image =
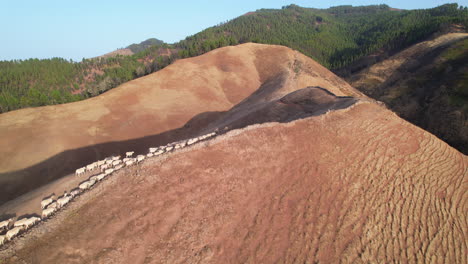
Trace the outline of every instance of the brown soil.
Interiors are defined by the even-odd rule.
[[[5,263],[316,263],[384,263],[405,262],[467,263],[467,189],[468,161],[466,157],[432,135],[404,121],[391,112],[373,103],[360,102],[346,109],[285,124],[271,123],[232,131],[209,142],[171,154],[164,159],[152,159],[138,166],[124,170],[77,200],[55,220],[39,225],[31,233],[11,244],[1,253]]]
[[[131,150],[143,151],[150,147],[188,137],[199,131],[202,126],[193,121],[208,117],[205,113],[227,111],[262,87],[271,87],[271,92],[264,93],[266,100],[275,100],[293,91],[309,86],[319,86],[325,88],[339,96],[362,96],[359,92],[310,58],[285,47],[249,43],[237,46],[218,49],[198,57],[180,60],[160,71],[124,84],[101,95],[87,100],[68,104],[25,109],[0,114],[0,198],[0,204],[17,196],[73,172],[77,168],[107,156],[118,154]],[[183,127],[191,119],[192,129],[181,130],[176,133],[166,133]]]

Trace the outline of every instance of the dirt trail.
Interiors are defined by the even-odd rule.
[[[157,159],[145,162],[142,166],[121,172],[69,209],[62,217],[63,222],[52,227],[47,224],[38,227],[36,234],[0,254],[13,253],[4,263],[311,263],[315,262],[330,263],[344,262],[371,263],[409,262],[467,263],[467,158],[432,135],[404,121],[389,111],[373,103],[358,103],[346,109],[283,124],[274,123],[252,126],[243,130],[235,130],[212,141],[168,156],[165,160]],[[51,231],[41,235],[40,228]]]

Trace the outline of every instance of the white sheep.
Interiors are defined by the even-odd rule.
[[[42,219],[48,218],[50,216],[56,211],[56,208],[47,208],[43,210],[42,211]]]
[[[20,234],[20,232],[26,227],[22,226],[17,226],[19,227],[16,227],[10,230],[6,233],[5,237],[7,240],[11,240],[15,237]]]
[[[24,218],[15,222],[14,225],[14,227],[25,226],[27,228],[31,227],[32,226],[41,220],[39,219],[41,218],[37,217],[34,216],[29,218]]]
[[[156,156],[163,154],[165,152],[164,149],[162,149],[154,153],[155,157]]]
[[[98,175],[97,176],[97,180],[100,181],[104,179],[107,175],[106,173],[102,173]]]
[[[97,166],[101,166],[105,164],[106,162],[106,160],[100,160],[98,161],[97,162]]]
[[[4,245],[7,240],[5,235],[0,235],[0,246]]]
[[[48,205],[52,203],[55,197],[54,193],[52,196],[51,194],[51,196],[47,198],[42,200],[41,203],[41,209],[43,209],[47,207]]]
[[[90,189],[89,188],[95,183],[91,184],[91,181],[86,181],[82,183],[79,185],[79,188],[82,190]]]
[[[47,206],[47,210],[49,208],[53,208],[57,209],[58,207],[58,205],[56,201]]]
[[[7,229],[13,221],[13,218],[12,218],[5,220],[1,222],[0,223],[0,230]]]
[[[114,171],[118,170],[122,168],[123,168],[124,164],[121,164],[117,165],[114,169]]]
[[[111,168],[106,170],[105,171],[106,176],[107,175],[111,174],[114,170],[115,169]]]
[[[91,171],[95,169],[97,165],[96,163],[94,163],[87,165],[86,168],[87,171]]]
[[[92,176],[88,179],[91,181],[98,181],[97,175],[93,175],[95,176]]]
[[[59,207],[60,208],[64,206],[68,203],[69,203],[71,199],[70,198],[72,197],[65,195],[63,197],[58,199],[57,202],[57,203]]]
[[[111,167],[111,164],[105,164],[100,167],[101,171],[102,172]]]
[[[79,188],[76,188],[72,190],[71,189],[70,196],[73,198],[80,194],[80,192],[81,192]]]
[[[116,166],[122,163],[122,160],[115,160],[114,162],[113,160],[112,166]]]
[[[107,165],[112,164],[113,160],[111,159],[107,160],[106,159],[106,163]]]
[[[191,145],[197,142],[198,142],[199,139],[197,138],[191,138],[193,139],[189,139],[187,143],[187,145]]]
[[[145,158],[145,156],[143,155],[138,155],[136,159],[137,159],[137,163],[138,163],[142,162]]]
[[[174,148],[171,146],[167,147],[165,149],[166,151],[170,151]]]
[[[134,151],[130,151],[132,152],[126,152],[126,156],[127,158],[131,157],[134,153]]]
[[[122,157],[120,156],[113,156],[112,159],[114,161],[116,161],[120,159]]]
[[[130,166],[134,164],[134,160],[129,160],[125,162],[125,164],[126,166]]]
[[[83,167],[78,169],[75,171],[76,176],[77,175],[80,175],[84,173],[85,173],[86,169],[87,168]]]
[[[158,148],[149,148],[149,152],[152,153],[156,152]]]
[[[148,152],[147,157],[153,157],[155,155],[153,153],[149,153]]]

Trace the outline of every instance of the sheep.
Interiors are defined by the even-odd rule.
[[[91,179],[88,181],[90,185],[90,187],[94,185],[96,182],[97,181],[93,178],[94,179]]]
[[[19,227],[16,227],[8,231],[5,236],[6,240],[10,241],[11,240],[15,237],[20,234],[20,232],[26,227],[22,226],[17,226]]]
[[[129,160],[125,162],[125,164],[126,166],[130,166],[134,164],[134,160]]]
[[[122,163],[122,160],[115,160],[114,162],[113,160],[112,166],[116,166]]]
[[[102,172],[109,168],[111,165],[112,164],[105,164],[100,167],[101,171]]]
[[[114,169],[114,171],[118,170],[122,168],[123,168],[124,164],[121,164],[117,165]]]
[[[111,168],[106,170],[105,171],[106,176],[107,175],[111,174],[114,170],[115,169]]]
[[[32,226],[41,220],[39,217],[36,217],[34,216],[30,218],[24,218],[15,222],[14,225],[14,227],[25,226],[27,228],[31,227]]]
[[[134,153],[134,151],[130,151],[132,152],[126,152],[126,156],[127,158],[131,157]]]
[[[138,155],[136,159],[137,159],[137,163],[138,163],[142,162],[145,158],[145,156],[143,155]]]
[[[43,210],[42,211],[42,216],[41,214],[42,219],[45,219],[52,215],[56,210],[56,208],[47,208]]]
[[[111,159],[107,160],[106,159],[106,163],[107,165],[112,164],[113,160]]]
[[[80,189],[83,190],[89,189],[93,184],[94,186],[94,182],[92,181],[86,181],[82,183],[79,186]]]
[[[187,145],[191,145],[199,141],[199,139],[197,138],[191,138],[193,139],[189,139],[187,143]]]
[[[87,168],[83,167],[81,168],[80,168],[75,171],[75,175],[80,175],[84,173],[85,173],[86,169]]]
[[[98,181],[97,175],[95,175],[91,177],[88,179],[91,181]]]
[[[8,228],[13,221],[13,218],[12,218],[5,220],[1,222],[0,223],[0,231],[4,229],[8,229]]]
[[[52,208],[57,209],[58,207],[58,205],[56,201],[47,206],[47,209]]]
[[[73,198],[80,194],[81,190],[78,188],[76,188],[72,190],[71,189],[70,196]]]
[[[166,151],[170,151],[175,147],[170,146],[168,147],[166,147],[165,149]]]
[[[96,164],[92,163],[88,165],[86,165],[86,170],[88,171],[92,171],[96,168]]]
[[[176,144],[174,148],[177,149],[181,148],[181,145],[177,144]]]
[[[41,203],[41,209],[43,209],[47,207],[48,205],[52,203],[55,197],[55,196],[53,193],[51,196],[47,198],[42,200]]]
[[[148,152],[147,157],[153,157],[155,155],[153,153],[149,153]]]
[[[120,159],[122,157],[120,156],[113,156],[112,159],[114,161],[116,161]]]
[[[64,206],[68,203],[69,203],[71,199],[70,199],[71,197],[66,195],[65,193],[63,197],[58,199],[57,202],[57,203],[59,207],[60,208]]]
[[[149,148],[149,152],[152,153],[156,152],[157,150],[157,148]]]
[[[5,235],[0,235],[0,246],[4,245],[4,244],[7,240]]]
[[[163,149],[160,150],[154,153],[155,156],[157,156],[162,154],[166,151]]]
[[[97,162],[97,166],[101,166],[105,164],[106,162],[106,160],[100,160],[98,161]]]
[[[102,173],[98,175],[97,176],[97,180],[100,181],[104,179],[107,175],[106,173]]]

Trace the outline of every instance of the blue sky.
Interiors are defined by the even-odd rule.
[[[111,1],[105,0],[0,0],[0,35],[2,39],[0,43],[0,60],[61,57],[78,61],[82,59],[98,56],[133,43],[137,43],[149,38],[155,37],[169,43],[175,42],[206,28],[236,17],[250,11],[254,11],[261,8],[278,8],[293,3],[304,7],[325,8],[332,6],[350,4],[354,6],[385,3],[392,7],[406,9],[431,8],[449,2],[454,2],[464,6],[468,6],[468,0],[449,1],[435,0],[391,0],[387,1],[349,0],[311,1],[289,0],[224,0],[210,1],[206,0],[192,1],[155,1],[141,0],[125,1],[115,0]]]

